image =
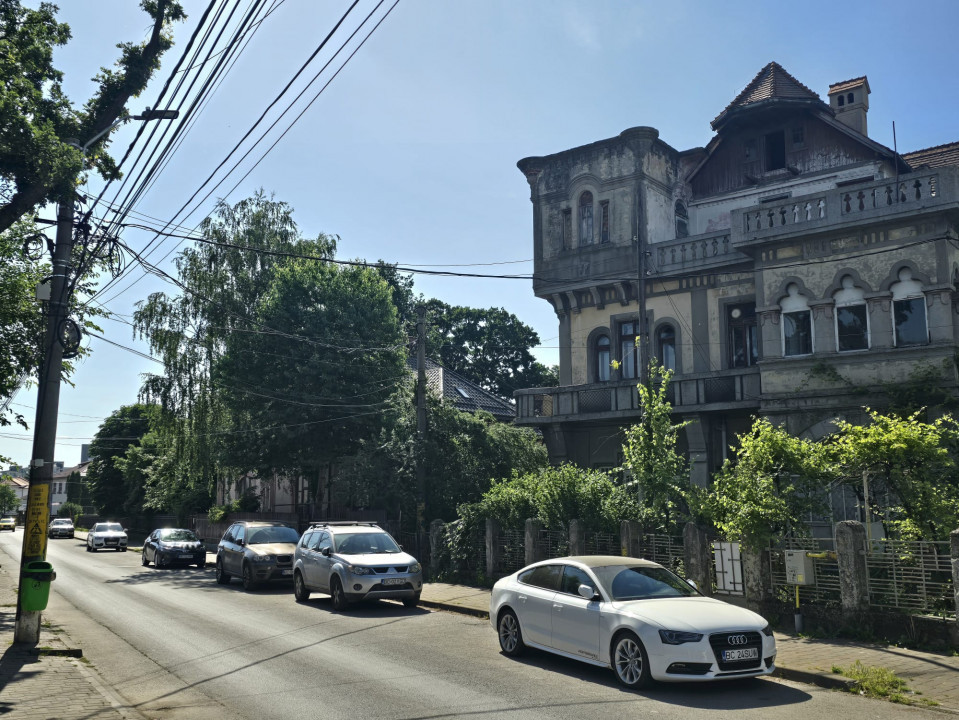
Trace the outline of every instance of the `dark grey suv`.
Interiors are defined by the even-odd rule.
[[[416,559],[403,550],[388,533],[373,523],[335,522],[312,523],[296,547],[294,565],[294,595],[298,602],[306,602],[313,590],[331,595],[333,610],[345,610],[351,602],[375,598],[400,599],[406,607],[414,607],[418,604],[422,589],[422,567]]]
[[[228,584],[233,576],[241,577],[245,590],[251,590],[263,582],[281,580],[293,580],[293,555],[299,535],[295,530],[279,522],[249,521],[237,521],[230,526],[219,542],[216,555],[216,581],[221,584]]]

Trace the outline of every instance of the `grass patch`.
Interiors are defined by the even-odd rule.
[[[846,667],[835,665],[830,668],[834,674],[840,674],[852,680],[850,692],[868,697],[888,700],[895,703],[907,705],[920,704],[928,706],[938,705],[937,701],[913,698],[915,694],[910,690],[905,680],[899,677],[892,671],[884,667],[863,665],[858,659],[853,665]]]

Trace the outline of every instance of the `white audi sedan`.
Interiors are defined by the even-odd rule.
[[[776,643],[770,625],[757,613],[703,596],[693,586],[662,566],[646,560],[614,556],[579,556],[537,562],[495,583],[491,596],[490,621],[498,634],[501,650],[508,656],[518,656],[527,645],[599,666],[611,667],[619,683],[629,688],[645,688],[652,681],[699,681],[767,675],[775,670]]]

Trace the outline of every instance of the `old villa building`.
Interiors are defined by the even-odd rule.
[[[710,124],[716,133],[705,148],[675,150],[651,127],[632,127],[618,136],[543,157],[528,157],[517,163],[531,187],[536,295],[552,304],[560,326],[560,387],[518,391],[518,423],[541,427],[553,462],[572,461],[587,467],[613,467],[620,462],[621,429],[638,418],[636,386],[643,346],[639,307],[644,300],[648,351],[676,373],[670,391],[677,416],[691,420],[682,442],[692,464],[692,480],[702,484],[722,462],[731,442],[759,415],[776,419],[796,434],[819,438],[837,415],[855,422],[865,404],[883,405],[883,388],[924,371],[949,390],[957,389],[959,246],[959,143],[899,155],[867,137],[870,86],[865,76],[829,86],[827,103],[774,62],[768,64]],[[645,272],[645,298],[640,294],[639,273]]]

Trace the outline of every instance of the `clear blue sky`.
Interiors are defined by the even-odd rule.
[[[618,134],[626,128],[646,124],[658,128],[662,139],[678,149],[705,145],[711,137],[709,123],[767,62],[774,60],[825,99],[828,84],[866,74],[871,85],[869,136],[891,147],[894,120],[901,152],[959,140],[958,42],[959,4],[949,0],[919,3],[889,2],[629,2],[619,0],[400,0],[398,6],[305,115],[228,199],[235,202],[261,187],[292,205],[302,232],[340,235],[339,256],[420,265],[474,265],[477,272],[528,273],[532,270],[532,217],[528,186],[515,164],[522,157],[552,153]],[[265,22],[191,130],[186,141],[135,210],[167,220],[221,160],[324,37],[349,4],[343,1],[285,0]],[[80,450],[110,411],[136,400],[142,374],[160,366],[89,337],[93,351],[62,391],[57,459],[76,464]],[[80,105],[90,96],[98,67],[114,62],[117,42],[144,40],[150,21],[132,0],[62,1],[60,19],[70,24],[74,39],[55,55],[69,95]],[[548,304],[533,297],[530,281],[417,277],[415,290],[452,304],[503,307],[537,330],[543,345],[535,352],[544,363],[557,363],[557,321]],[[103,296],[111,310],[127,315],[148,293],[172,288],[132,267],[128,277]],[[188,21],[176,28],[176,41],[150,88],[130,105],[135,112],[152,103],[207,3],[187,0]],[[115,341],[147,352],[125,324],[104,320],[104,335]],[[19,439],[0,438],[0,453],[27,464],[30,433]],[[22,389],[15,408],[32,420],[36,389]],[[362,0],[343,27],[351,30],[376,4]],[[132,247],[143,247],[153,235],[130,229],[122,236]],[[112,145],[117,158],[133,135],[126,127]],[[212,206],[212,197],[188,222],[192,228]],[[220,197],[252,163],[216,192]],[[154,261],[175,246],[168,240]],[[97,192],[100,185],[92,178],[87,190]]]

